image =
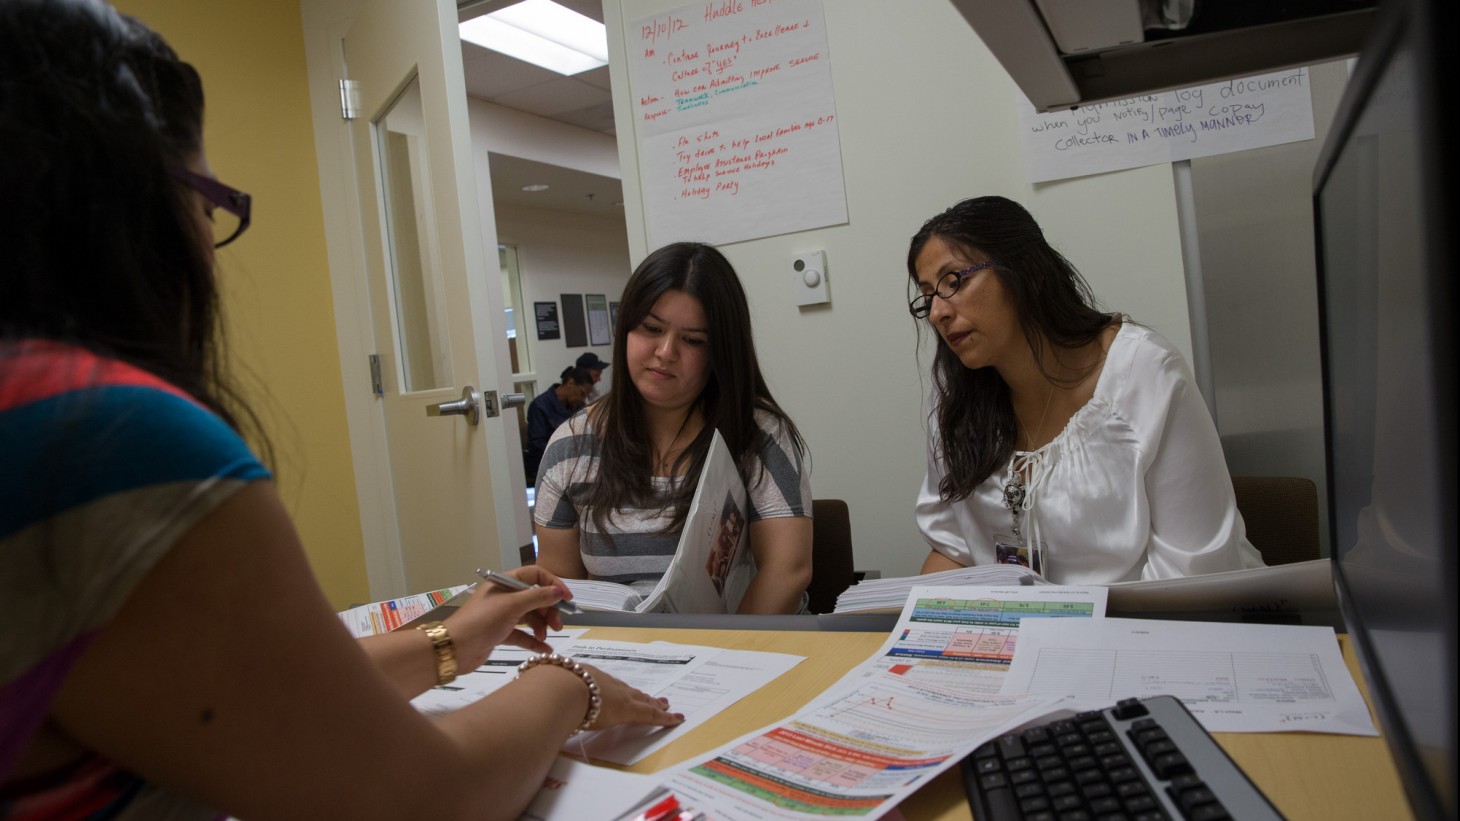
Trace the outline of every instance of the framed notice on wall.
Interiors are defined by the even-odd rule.
[[[564,343],[567,348],[588,346],[588,339],[584,315],[583,298],[582,294],[561,294],[560,299],[562,307]]]
[[[606,296],[589,294],[585,298],[590,340],[591,344],[595,346],[611,344],[611,333],[610,316]]]
[[[554,340],[560,338],[560,329],[558,317],[558,307],[556,303],[548,301],[534,302],[534,310],[537,336],[537,340]]]

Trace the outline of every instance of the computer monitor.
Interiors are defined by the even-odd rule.
[[[1455,349],[1451,301],[1455,271],[1452,233],[1460,224],[1454,155],[1443,117],[1455,100],[1453,74],[1441,61],[1455,58],[1452,28],[1440,21],[1437,1],[1394,0],[1382,3],[1373,35],[1361,52],[1314,174],[1314,202],[1318,253],[1330,531],[1334,576],[1345,625],[1357,650],[1379,720],[1414,813],[1419,818],[1455,818],[1457,530]]]

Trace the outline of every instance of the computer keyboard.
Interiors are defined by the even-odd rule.
[[[961,763],[962,776],[974,817],[980,821],[1073,821],[1077,819],[1206,821],[1283,818],[1177,698],[1168,695],[1140,699],[1126,699],[1109,708],[1079,714],[1005,734],[981,745]]]

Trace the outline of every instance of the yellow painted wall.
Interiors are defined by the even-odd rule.
[[[343,392],[313,137],[302,26],[297,0],[116,0],[113,5],[156,29],[202,75],[207,101],[205,145],[212,166],[219,179],[254,196],[250,231],[218,254],[223,309],[231,345],[229,361],[249,402],[260,415],[274,445],[280,493],[292,514],[314,571],[331,602],[338,608],[369,600],[351,453],[344,417]]]

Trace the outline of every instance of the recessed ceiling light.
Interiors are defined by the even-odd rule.
[[[606,29],[603,24],[548,0],[525,0],[501,10],[460,23],[459,32],[462,39],[565,75],[571,75],[606,65],[608,61]]]
[[[546,184],[530,184],[522,186],[522,190],[526,192],[538,192],[548,190],[550,186]]]

